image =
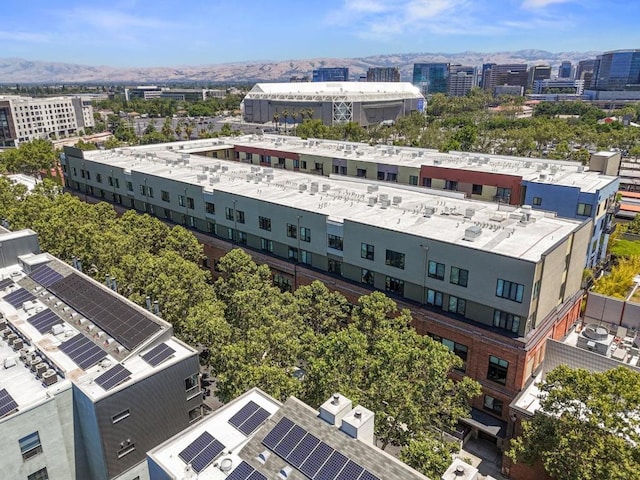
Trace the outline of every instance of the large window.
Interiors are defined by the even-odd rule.
[[[402,296],[404,295],[404,281],[391,277],[385,277],[385,290],[396,294]]]
[[[372,285],[374,285],[374,273],[371,271],[367,269],[362,269],[361,272],[361,282],[365,284]]]
[[[183,195],[178,195],[178,200],[179,206],[184,207],[186,203],[185,202],[185,196]]]
[[[192,209],[196,208],[195,207],[195,205],[194,198],[190,197],[187,197],[187,208]]]
[[[442,292],[436,291],[431,289],[427,289],[426,300],[426,304],[442,308],[443,304],[443,296]]]
[[[271,231],[271,219],[266,217],[259,216],[259,228],[263,230]]]
[[[273,241],[267,239],[261,238],[261,249],[268,252],[272,253],[273,251]]]
[[[247,233],[242,231],[238,231],[237,234],[237,239],[238,243],[242,245],[246,245],[247,243]]]
[[[227,220],[233,221],[234,219],[234,212],[233,208],[227,207],[225,207],[225,216]]]
[[[592,205],[583,203],[578,203],[577,211],[577,215],[584,216],[591,216],[592,212]]]
[[[515,315],[498,310],[494,310],[494,315],[493,326],[509,331],[513,333],[518,333],[520,326],[520,317]]]
[[[522,303],[523,299],[524,286],[523,285],[501,279],[497,279],[496,296],[520,303]]]
[[[301,249],[300,253],[301,263],[309,265],[313,264],[312,263],[312,253]]]
[[[42,447],[38,432],[36,431],[20,439],[19,440],[19,445],[23,459],[28,459],[42,452]]]
[[[374,260],[374,246],[370,244],[365,243],[361,243],[361,258],[363,258],[369,260]]]
[[[239,223],[244,224],[245,222],[245,213],[244,211],[236,210],[235,214],[236,218],[236,222]]]
[[[445,190],[447,190],[456,191],[458,187],[458,182],[456,181],[445,180]]]
[[[170,193],[167,191],[161,190],[161,200],[165,202],[170,202]]]
[[[509,363],[505,360],[494,356],[490,356],[487,376],[487,380],[488,379],[501,384],[505,385],[507,380],[507,376]]]
[[[443,280],[445,273],[445,265],[434,261],[428,261],[428,276],[439,280]]]
[[[310,229],[305,227],[301,227],[300,230],[300,240],[306,242],[310,242],[311,233]]]
[[[483,185],[479,184],[473,184],[472,187],[472,194],[478,195],[482,195],[483,189]]]
[[[340,275],[342,275],[342,264],[341,262],[337,260],[329,259],[328,262],[328,271],[335,274]]]
[[[541,206],[542,202],[542,198],[540,197],[533,197],[532,204],[535,206]]]
[[[448,311],[454,313],[464,316],[466,311],[466,300],[453,296],[449,296],[449,304]]]
[[[187,398],[192,398],[200,392],[200,387],[197,373],[195,373],[185,379],[185,387]]]
[[[511,189],[509,188],[498,187],[497,190],[496,196],[497,200],[504,202],[509,202],[511,197]]]
[[[393,251],[386,249],[386,265],[401,269],[404,269],[405,265],[405,254],[403,253]]]
[[[503,404],[502,400],[497,399],[489,395],[484,395],[484,401],[483,405],[484,409],[492,412],[496,414],[502,416]]]
[[[328,247],[333,249],[342,251],[343,249],[343,237],[328,234]]]
[[[450,273],[450,283],[463,287],[467,287],[468,281],[468,270],[467,270],[452,266]]]
[[[215,214],[215,204],[210,202],[205,202],[205,209],[207,214]]]
[[[288,257],[289,259],[297,262],[298,260],[298,249],[295,247],[288,246]]]
[[[297,237],[297,226],[292,224],[287,224],[287,235],[288,237],[296,239]]]
[[[46,467],[43,468],[33,473],[28,475],[27,480],[49,480],[49,479]]]
[[[463,364],[460,368],[456,368],[456,370],[464,372],[466,369],[466,365],[468,352],[468,348],[467,346],[439,336],[432,334],[428,335],[436,341],[441,343],[463,360]]]

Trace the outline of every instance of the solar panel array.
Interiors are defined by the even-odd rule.
[[[106,355],[106,353],[89,339],[82,334],[78,334],[60,345],[59,349],[72,359],[75,363],[83,369],[87,369],[101,361]]]
[[[4,417],[4,416],[18,408],[17,404],[13,398],[7,391],[6,389],[0,389],[0,418]]]
[[[42,334],[44,334],[50,331],[54,325],[60,324],[64,322],[52,311],[47,309],[27,318],[27,321],[32,325]]]
[[[121,299],[74,272],[52,284],[49,288],[54,294],[94,323],[127,349],[131,351],[160,329],[160,325],[136,309],[124,303]]]
[[[12,279],[11,278],[7,278],[0,281],[0,290],[4,290],[7,286],[11,285],[14,283]]]
[[[46,265],[40,266],[28,276],[41,285],[46,288],[55,283],[59,280],[63,278],[63,275],[54,270],[50,267]]]
[[[95,382],[105,390],[107,391],[122,383],[130,378],[131,372],[123,366],[119,364],[115,365],[115,366],[96,378]]]
[[[224,445],[213,437],[213,436],[206,431],[179,453],[179,457],[186,463],[191,465],[194,471],[199,473],[207,467],[224,449]]]
[[[35,299],[35,296],[26,290],[22,288],[10,293],[4,297],[4,300],[17,309],[21,307],[24,302],[29,301]]]
[[[376,476],[307,431],[286,417],[283,417],[264,438],[262,443],[312,480],[380,480]]]
[[[256,402],[250,401],[244,406],[234,415],[230,418],[229,423],[244,434],[248,436],[256,430],[271,414],[265,409],[259,406]]]
[[[250,465],[246,462],[242,461],[231,473],[226,480],[268,480],[264,475],[257,471]]]
[[[175,353],[174,349],[165,343],[161,343],[161,344],[155,347],[141,357],[149,364],[154,367],[161,363]]]

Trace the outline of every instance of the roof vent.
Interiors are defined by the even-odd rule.
[[[279,478],[285,480],[289,478],[293,470],[292,467],[287,465],[280,470],[279,474]]]
[[[465,474],[465,468],[461,465],[456,466],[456,467],[454,472],[456,476],[461,476]]]
[[[267,450],[263,450],[256,458],[259,462],[263,464],[266,463],[266,462],[270,456],[270,452]],[[222,463],[221,465],[221,470],[222,468]]]
[[[231,458],[227,457],[222,459],[221,460],[219,466],[220,470],[224,472],[230,472],[233,466],[233,461]],[[268,453],[270,452],[267,452],[267,459],[268,457]]]

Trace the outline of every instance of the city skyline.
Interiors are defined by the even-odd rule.
[[[640,6],[631,2],[594,0],[580,2],[573,0],[499,0],[488,5],[464,0],[308,0],[301,11],[298,4],[288,0],[269,5],[252,0],[238,4],[225,0],[208,1],[196,0],[187,6],[172,0],[159,0],[153,3],[134,0],[119,0],[108,8],[91,8],[78,0],[70,0],[61,8],[39,0],[26,4],[13,0],[8,0],[4,13],[5,23],[0,29],[4,57],[119,67],[198,65],[265,60],[292,60],[321,57],[361,57],[373,55],[417,52],[452,53],[468,51],[491,52],[536,49],[552,51],[603,51],[635,47],[637,38],[631,24],[640,12]]]

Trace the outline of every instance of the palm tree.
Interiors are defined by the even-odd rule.
[[[284,110],[283,110],[282,114],[284,118],[285,128],[285,134],[287,134],[287,123],[289,115],[290,115],[288,110],[286,109]]]
[[[195,121],[191,120],[186,125],[184,129],[187,139],[188,140],[190,140],[195,126]]]
[[[182,120],[179,120],[176,125],[175,129],[174,129],[176,136],[178,140],[181,140],[183,129],[184,124]]]
[[[279,118],[279,113],[276,111],[273,115],[272,119],[274,126],[275,129],[278,130]]]

